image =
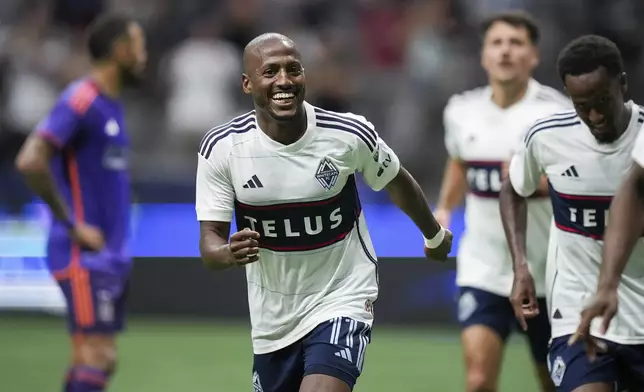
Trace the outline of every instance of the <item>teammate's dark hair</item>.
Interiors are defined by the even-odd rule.
[[[576,76],[592,72],[601,67],[605,68],[611,77],[616,77],[620,75],[624,72],[623,60],[620,51],[614,42],[604,37],[595,35],[585,35],[572,41],[560,52],[557,63],[559,75],[562,81],[565,81],[566,75]]]
[[[510,11],[494,14],[486,18],[481,24],[481,30],[483,37],[495,23],[500,22],[506,23],[518,28],[525,28],[528,33],[530,40],[533,45],[538,45],[540,38],[540,30],[537,23],[530,14],[524,11],[516,10],[518,11]]]
[[[113,46],[117,40],[123,37],[128,33],[128,29],[133,20],[123,15],[115,14],[104,14],[99,17],[89,26],[88,33],[88,48],[90,56],[93,60],[102,60],[108,58],[112,53]]]

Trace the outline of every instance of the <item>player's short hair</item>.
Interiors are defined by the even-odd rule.
[[[495,23],[500,22],[506,23],[517,28],[525,28],[532,44],[537,45],[540,39],[540,30],[538,25],[534,19],[529,13],[519,10],[514,11],[510,11],[494,14],[484,19],[481,25],[481,33],[483,37],[486,35],[489,30]]]
[[[113,46],[117,40],[128,34],[129,26],[134,20],[126,16],[118,14],[105,14],[98,17],[88,28],[88,48],[90,56],[93,60],[102,60],[108,58],[112,53]]]
[[[621,75],[624,71],[624,66],[620,50],[615,43],[604,37],[596,35],[585,35],[570,42],[559,54],[557,64],[559,75],[562,81],[565,81],[566,75],[576,76],[592,72],[601,67],[605,68],[611,77],[615,77]]]

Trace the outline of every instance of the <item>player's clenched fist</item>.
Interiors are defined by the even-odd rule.
[[[429,240],[425,239],[425,244],[424,251],[427,258],[434,260],[441,261],[445,261],[451,251],[453,235],[448,229],[441,228],[441,230],[433,239]]]
[[[259,260],[259,245],[258,240],[261,235],[257,232],[246,228],[235,233],[230,237],[229,248],[232,257],[231,264],[235,266],[243,266],[247,264],[255,262]]]

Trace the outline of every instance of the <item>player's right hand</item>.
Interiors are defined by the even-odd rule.
[[[525,332],[528,328],[526,319],[533,318],[539,314],[539,306],[536,296],[535,283],[527,265],[525,267],[515,270],[513,284],[510,299],[516,318]]]
[[[83,249],[93,251],[101,251],[105,246],[105,239],[101,230],[93,226],[83,223],[77,223],[71,228],[70,233],[71,239]]]
[[[602,321],[600,329],[600,334],[605,334],[610,326],[610,323],[616,314],[618,309],[618,295],[616,290],[599,290],[594,297],[582,311],[580,323],[576,331],[570,339],[568,344],[571,345],[580,340],[583,341],[587,354],[590,360],[594,360],[598,352],[604,352],[606,348],[602,341],[593,337],[590,332],[592,321],[596,318],[601,317]]]
[[[259,260],[259,245],[258,240],[261,235],[257,232],[246,228],[233,234],[230,238],[229,247],[232,257],[231,263],[235,266],[243,266],[247,264],[255,262]]]
[[[425,245],[424,250],[425,256],[429,259],[439,261],[446,261],[451,251],[452,246],[453,234],[449,230],[445,229],[445,234],[443,240],[440,245],[435,248],[430,249]]]

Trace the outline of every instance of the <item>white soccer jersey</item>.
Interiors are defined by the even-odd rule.
[[[509,161],[530,126],[538,119],[571,107],[570,101],[558,91],[531,80],[524,98],[519,102],[505,109],[498,107],[491,99],[491,87],[484,87],[469,91],[452,97],[444,111],[445,141],[451,158],[463,161],[467,166],[467,178],[469,191],[466,197],[465,222],[466,227],[460,242],[457,258],[457,285],[474,287],[503,296],[509,296],[513,279],[512,263],[503,228],[499,209],[498,198],[502,183],[502,164]],[[544,281],[547,241],[553,212],[546,197],[529,201],[529,221],[528,234],[531,242],[528,248],[528,257],[534,274],[538,295],[544,296]]]
[[[551,238],[547,271],[548,305],[553,338],[574,333],[580,321],[580,314],[585,304],[595,292],[602,256],[603,236],[607,221],[610,202],[619,184],[632,163],[631,154],[635,140],[640,135],[640,145],[644,151],[641,128],[644,121],[644,109],[629,101],[633,113],[626,132],[612,144],[599,144],[573,110],[539,120],[527,135],[523,146],[512,159],[510,169],[510,180],[517,193],[527,197],[535,190],[541,173],[546,173],[550,183],[550,196],[554,211],[555,226]],[[625,270],[619,290],[619,310],[604,338],[622,344],[644,344],[644,246],[640,240]],[[595,320],[591,332],[597,334],[600,320]],[[533,239],[528,236],[527,241],[531,244]]]
[[[355,176],[359,171],[366,183],[375,190],[381,190],[397,175],[400,165],[398,158],[364,117],[348,113],[330,112],[305,103],[308,125],[303,137],[291,145],[283,145],[271,139],[259,127],[253,111],[212,130],[204,137],[199,150],[196,189],[196,210],[199,221],[231,221],[234,214],[238,229],[249,228],[260,233],[260,261],[246,266],[249,302],[254,352],[260,354],[276,351],[297,341],[321,323],[336,317],[349,317],[371,326],[373,320],[372,305],[378,294],[377,262],[357,193]]]

